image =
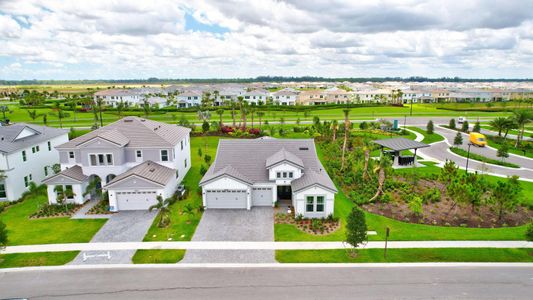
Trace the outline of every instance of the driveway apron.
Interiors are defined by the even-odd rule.
[[[157,214],[156,210],[152,212],[144,211],[123,211],[112,215],[100,230],[96,233],[91,242],[95,243],[108,242],[141,242]],[[87,264],[129,264],[136,250],[118,250],[116,251],[82,251],[70,264],[80,265]]]
[[[274,232],[273,209],[270,207],[255,207],[250,210],[235,210],[229,209],[207,210],[205,211],[192,239],[194,241],[274,241]],[[187,250],[182,263],[271,263],[276,262],[275,257],[274,250]]]

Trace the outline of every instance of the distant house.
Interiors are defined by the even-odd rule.
[[[250,209],[256,206],[274,206],[277,201],[287,201],[292,204],[296,215],[312,218],[322,218],[334,213],[334,197],[337,190],[318,158],[313,140],[263,139],[253,140],[220,140],[215,161],[201,180],[203,205],[208,209]]]
[[[245,92],[242,96],[245,102],[247,102],[250,104],[258,104],[263,103],[261,104],[266,104],[269,98],[270,94],[268,91],[261,89],[258,89],[247,92]]]
[[[201,104],[202,97],[202,93],[201,91],[193,90],[189,90],[182,93],[181,93],[176,96],[177,103],[177,107],[180,108],[184,108],[196,106],[200,106]]]
[[[274,104],[285,105],[290,105],[288,106],[296,105],[297,100],[299,92],[295,90],[290,88],[286,88],[281,90],[271,93],[271,97]]]
[[[33,182],[40,185],[45,178],[53,173],[52,166],[59,163],[59,156],[58,152],[54,147],[68,141],[68,130],[53,128],[22,123],[18,123],[12,125],[0,127],[0,151],[1,155],[0,164],[0,168],[3,178],[0,179],[0,201],[13,201],[19,199],[24,191],[26,191],[30,183]]]
[[[48,196],[50,204],[57,203],[57,187],[70,192],[71,198],[67,201],[80,204],[89,199],[92,195],[84,195],[87,187],[91,181],[99,182],[98,186],[108,192],[110,209],[114,211],[125,210],[143,210],[156,203],[157,195],[167,199],[172,195],[191,167],[190,148],[190,129],[170,124],[134,117],[127,117],[57,146],[62,171],[45,179],[44,183],[48,184]]]
[[[143,103],[145,96],[141,93],[133,89],[107,89],[109,90],[104,90],[96,92],[93,96],[95,103],[99,99],[103,100],[104,105],[115,107],[118,103],[123,102],[126,107],[130,107],[137,106]]]

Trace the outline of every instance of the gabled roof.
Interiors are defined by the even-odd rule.
[[[429,145],[419,142],[405,138],[391,138],[387,139],[377,140],[373,141],[373,142],[384,147],[389,148],[395,151],[400,151],[404,150],[422,148],[429,147]]]
[[[163,123],[137,117],[126,117],[108,125],[95,130],[56,147],[58,149],[71,149],[76,148],[80,145],[96,137],[107,139],[124,146],[135,148],[158,147],[173,147],[182,139],[189,134],[190,130],[189,128],[178,126],[173,124]]]
[[[202,185],[211,180],[218,178],[222,176],[229,176],[241,181],[242,181],[248,184],[253,184],[253,182],[251,181],[243,175],[237,170],[231,166],[226,166],[220,170],[212,173],[209,177],[204,176],[200,182],[199,184]]]
[[[266,159],[266,168],[269,168],[281,162],[286,161],[294,164],[299,167],[304,168],[304,165],[302,160],[298,157],[284,148],[282,148],[282,149],[272,155]]]
[[[35,125],[34,124],[16,123],[16,124],[0,127],[0,152],[9,153],[35,145],[51,139],[68,133],[68,130]],[[35,134],[21,138],[17,138],[25,128],[35,133]]]
[[[296,192],[304,189],[311,186],[318,185],[330,190],[333,192],[338,192],[334,184],[329,178],[328,174],[323,170],[317,171],[309,170],[301,177],[292,181],[291,184],[292,192]]]
[[[127,171],[119,175],[106,184],[106,188],[122,180],[132,176],[136,176],[141,178],[163,186],[167,184],[175,175],[175,170],[148,160],[136,166],[131,168]]]
[[[51,180],[60,176],[64,176],[72,179],[76,181],[81,182],[85,181],[88,177],[89,176],[84,175],[80,166],[76,165],[75,165],[49,177],[44,179],[42,183],[46,183]]]

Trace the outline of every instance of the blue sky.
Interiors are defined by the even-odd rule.
[[[0,7],[0,79],[110,79],[158,77],[163,78],[217,78],[250,77],[267,75],[343,77],[398,76],[425,76],[430,77],[453,76],[476,78],[531,78],[533,67],[533,1],[519,0],[472,0],[468,1],[418,0],[367,0],[351,1],[263,0],[259,1],[171,0],[150,1],[132,0],[51,1],[35,0],[20,1],[2,0]]]

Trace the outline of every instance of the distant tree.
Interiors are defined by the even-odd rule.
[[[32,121],[36,122],[34,121],[42,115],[40,113],[39,115],[35,109],[33,110],[27,110],[29,116],[32,120]]]
[[[223,125],[223,120],[222,122],[224,111],[224,109],[217,109],[216,113],[218,114],[219,118],[219,126],[222,127]]]
[[[456,146],[461,146],[463,143],[463,138],[461,132],[457,132],[455,137],[454,140],[453,144]]]
[[[533,118],[533,113],[532,115],[531,111],[525,110],[517,110],[513,112],[513,117],[514,121],[517,125],[519,132],[517,135],[516,144],[515,142],[515,147],[518,147],[520,144],[520,142],[523,138],[525,130],[525,125],[530,122]]]
[[[489,124],[490,128],[494,130],[498,131],[498,136],[501,136],[502,132],[503,131],[504,131],[507,125],[507,118],[502,117],[498,117],[490,121]]]
[[[433,134],[434,132],[434,125],[432,120],[428,120],[430,121],[428,122],[426,128],[426,132],[429,134]]]
[[[479,121],[475,123],[473,128],[472,131],[474,132],[478,132],[478,134],[481,130],[480,122]]]
[[[204,134],[208,132],[210,128],[210,123],[209,125],[208,121],[204,120],[202,126],[202,130]]]
[[[7,112],[11,112],[8,106],[4,105],[1,105],[0,108],[1,113],[2,111],[3,116],[3,120],[5,121],[7,120],[6,115]]]
[[[56,103],[53,109],[55,111],[48,113],[53,116],[54,116],[59,119],[60,128],[62,128],[63,120],[64,119],[70,117],[70,114],[64,111],[61,107],[58,101]]]
[[[465,120],[462,124],[462,126],[461,131],[464,132],[468,132],[469,130],[469,125],[468,121]]]
[[[43,123],[46,127],[47,123],[47,115],[45,114],[43,114]]]
[[[452,118],[451,120],[450,118],[449,124],[449,128],[452,129],[456,129],[456,123],[454,118]]]
[[[265,114],[266,113],[262,111],[259,111],[258,110],[257,115],[259,119],[259,126],[261,130],[262,128],[262,119]]]
[[[504,159],[509,157],[509,151],[508,153],[509,148],[508,144],[505,142],[504,142],[497,151],[497,157],[500,157],[503,162],[504,160]]]
[[[514,210],[517,206],[519,202],[519,196],[522,190],[522,188],[518,180],[518,176],[514,176],[505,181],[498,181],[492,191],[490,199],[496,205],[498,213],[498,220],[502,220],[505,212]]]
[[[367,241],[367,228],[365,216],[364,212],[360,209],[358,207],[354,206],[349,214],[347,218],[346,229],[346,243],[352,246],[351,253],[352,257],[357,255],[357,247],[366,241]]]
[[[202,149],[199,147],[197,152],[200,157],[202,157],[203,156]]]
[[[207,165],[209,165],[211,161],[212,157],[210,155],[206,154],[204,156],[204,160]]]
[[[144,99],[143,101],[142,108],[145,116],[147,118],[151,111],[150,104],[147,99]],[[102,119],[101,113],[101,109],[100,112],[100,119]],[[102,124],[101,122],[101,126],[103,126]],[[102,120],[101,121],[102,123]]]
[[[4,248],[7,245],[8,241],[8,236],[7,227],[0,219],[0,250]]]
[[[350,109],[343,109],[344,119],[344,131],[345,129],[344,135],[344,139],[343,144],[342,153],[341,170],[343,170],[345,165],[345,157],[347,142],[349,133],[350,133],[349,129],[350,125],[349,115],[350,113]]]
[[[122,117],[122,114],[125,108],[125,104],[123,100],[119,101],[121,102],[118,102],[116,107],[117,113],[119,117]],[[172,116],[174,116],[173,114]]]
[[[235,108],[236,110],[236,104],[233,102],[231,102],[231,111],[232,121],[232,125],[235,129],[236,123],[236,113]]]

